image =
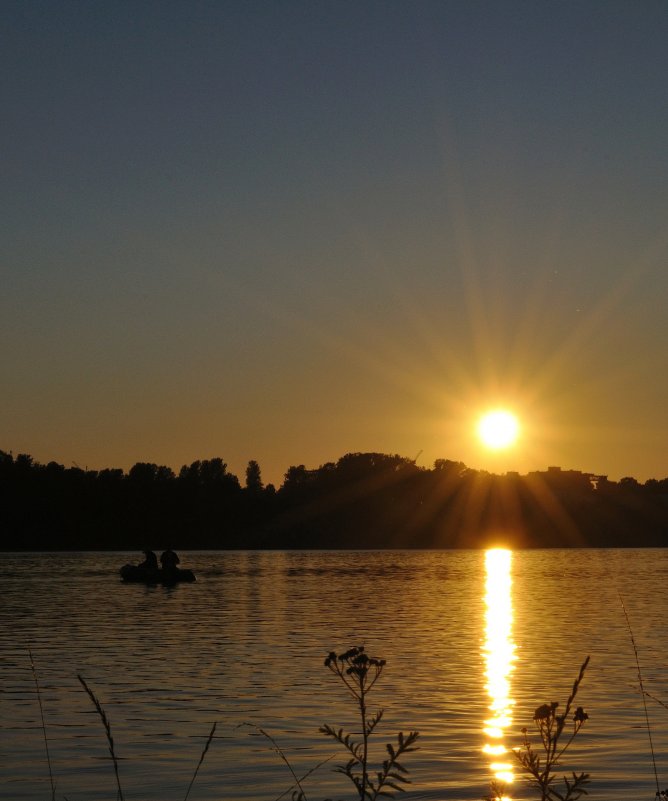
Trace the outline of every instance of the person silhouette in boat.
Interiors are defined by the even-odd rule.
[[[160,561],[164,572],[169,575],[173,575],[177,572],[177,567],[180,562],[178,555],[169,547],[161,554]]]
[[[141,552],[145,555],[144,561],[140,563],[138,567],[147,570],[158,570],[158,561],[155,553],[151,550],[145,550]]]

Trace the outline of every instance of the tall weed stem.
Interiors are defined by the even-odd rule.
[[[346,764],[336,767],[337,771],[347,776],[354,785],[360,801],[374,800],[379,797],[391,797],[394,791],[401,791],[405,789],[402,784],[411,783],[407,776],[408,771],[398,759],[404,754],[417,750],[414,744],[420,734],[415,730],[405,736],[401,731],[397,736],[397,745],[385,744],[389,759],[383,760],[381,768],[372,779],[369,769],[369,740],[374,730],[383,717],[383,709],[378,710],[372,717],[368,714],[367,695],[382,675],[386,660],[367,656],[363,645],[350,649],[341,655],[331,652],[325,660],[325,666],[338,677],[357,704],[361,726],[361,741],[355,740],[351,734],[327,725],[321,726],[320,731],[340,743],[351,757]]]
[[[655,780],[657,790],[656,795],[660,795],[659,779],[652,736],[651,728],[646,700],[646,694],[644,686],[640,664],[638,651],[630,621],[622,596],[619,594],[620,601],[625,618],[631,641],[634,653],[638,679],[642,698],[652,761]]]
[[[199,770],[209,749],[211,743],[213,739],[217,724],[218,723],[214,722],[196,768],[183,801],[187,801],[189,795],[197,776]]]
[[[51,790],[51,795],[52,801],[55,801],[55,785],[51,762],[43,707],[40,688],[34,661],[31,649],[28,650],[32,673],[36,689],[37,698],[40,712],[41,724],[43,735],[49,775]]]
[[[531,785],[540,792],[540,801],[575,801],[588,793],[585,787],[589,782],[589,774],[572,772],[571,777],[563,777],[565,788],[563,794],[553,787],[556,777],[555,769],[559,766],[561,759],[588,718],[588,714],[579,705],[571,717],[572,708],[590,659],[588,655],[581,667],[567,700],[562,715],[557,713],[559,702],[544,703],[535,710],[533,719],[539,735],[542,752],[534,747],[529,738],[528,728],[523,728],[523,747],[515,753]],[[569,738],[564,743],[561,739],[568,723],[573,723]],[[495,798],[499,797],[498,788],[493,788]]]
[[[105,731],[109,750],[113,764],[117,786],[118,795],[117,796],[120,801],[124,801],[124,798],[120,781],[118,761],[115,751],[113,737],[111,731],[111,727],[107,716],[98,699],[80,674],[76,676],[88,695],[102,721]]]

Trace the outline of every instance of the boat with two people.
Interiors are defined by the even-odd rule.
[[[167,548],[160,557],[160,567],[155,553],[151,550],[142,551],[145,557],[144,561],[137,565],[131,564],[125,564],[120,569],[120,575],[123,582],[135,583],[172,585],[178,583],[191,583],[197,580],[192,570],[179,568],[180,560],[178,556],[171,548]]]

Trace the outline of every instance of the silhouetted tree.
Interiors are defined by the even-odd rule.
[[[262,491],[263,487],[261,476],[261,471],[258,462],[254,460],[249,460],[246,470],[246,477],[245,486],[248,491],[256,494]]]
[[[439,458],[430,471],[401,456],[376,453],[349,453],[314,470],[301,465],[290,467],[278,492],[270,485],[263,489],[259,464],[249,461],[244,490],[220,457],[184,465],[176,478],[171,468],[139,461],[126,473],[109,467],[98,472],[73,466],[68,468],[52,461],[43,466],[27,455],[0,451],[0,547],[30,549],[143,547],[149,543],[186,542],[189,547],[294,548],[470,547],[486,545],[492,532],[507,531],[515,547],[668,545],[668,478],[640,483],[628,476],[617,482],[578,471],[552,468],[527,474],[494,475],[468,468],[462,462]]]

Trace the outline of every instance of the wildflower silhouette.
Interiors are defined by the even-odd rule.
[[[544,703],[535,710],[533,720],[538,732],[543,754],[533,746],[529,739],[529,733],[526,727],[522,729],[523,746],[514,752],[528,779],[530,785],[540,791],[540,801],[575,801],[588,793],[585,787],[589,782],[589,774],[573,772],[570,777],[563,776],[564,788],[562,793],[553,786],[556,777],[555,769],[560,765],[560,761],[589,716],[580,705],[571,713],[578,690],[589,662],[589,655],[583,663],[565,705],[563,714],[558,714],[559,702]],[[494,782],[491,787],[492,793],[485,801],[496,801],[504,797],[506,787]],[[561,738],[566,730],[570,735],[564,743]]]
[[[396,746],[386,743],[388,758],[383,761],[380,769],[371,777],[369,767],[369,739],[384,715],[381,708],[371,716],[367,708],[367,695],[380,678],[386,664],[386,660],[368,656],[363,645],[350,649],[341,655],[331,652],[325,660],[325,666],[339,678],[356,702],[359,711],[361,731],[356,740],[352,734],[328,725],[321,726],[320,731],[340,743],[351,757],[346,764],[335,769],[348,777],[355,787],[360,801],[373,800],[379,797],[393,797],[393,791],[404,791],[403,784],[410,783],[407,770],[399,760],[404,754],[417,750],[414,745],[420,733],[412,731],[405,735],[399,732]]]

